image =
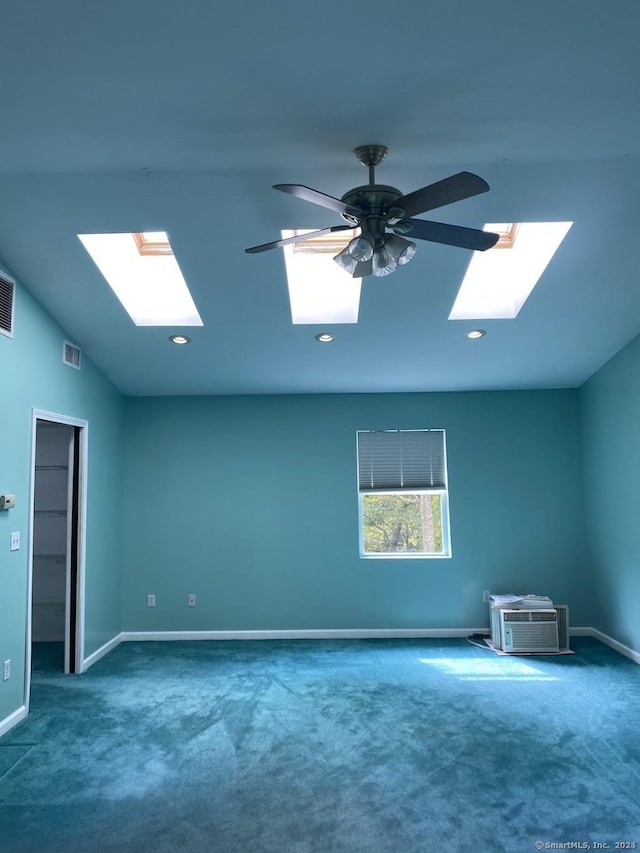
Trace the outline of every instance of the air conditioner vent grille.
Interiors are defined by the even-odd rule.
[[[547,611],[531,611],[531,622],[544,622],[557,621],[557,614],[554,609],[553,611],[545,610]]]
[[[13,283],[0,275],[0,333],[12,337],[13,335],[13,322],[14,296],[15,288]]]
[[[504,611],[504,620],[507,622],[553,622],[557,621],[557,615],[555,610],[547,610],[527,611],[524,610]]]
[[[504,620],[511,622],[529,622],[529,612],[521,611],[515,611],[513,612],[504,613]]]
[[[508,637],[507,646],[513,650],[534,651],[549,649],[558,650],[558,644],[557,634],[555,631],[555,626],[547,625],[531,625],[528,629],[524,629],[519,626],[517,630],[514,626],[513,632]]]

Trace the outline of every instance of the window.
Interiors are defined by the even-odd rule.
[[[365,557],[451,557],[449,526],[445,440],[444,430],[396,430],[392,431],[357,431],[357,442],[360,533],[360,556]]]

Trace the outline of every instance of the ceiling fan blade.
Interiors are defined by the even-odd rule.
[[[424,212],[486,192],[490,189],[488,183],[482,178],[470,172],[461,172],[392,201],[391,208],[399,208],[403,210],[403,218],[408,218]]]
[[[416,219],[404,219],[390,227],[399,234],[408,237],[475,250],[485,251],[495,245],[499,238],[498,234],[476,229],[441,223]]]
[[[273,188],[310,202],[332,210],[340,214],[349,213],[354,216],[363,217],[362,211],[348,205],[339,199],[335,198],[303,185],[280,184],[272,186]]]
[[[275,248],[281,247],[301,241],[311,240],[311,239],[332,233],[335,233],[347,230],[352,230],[352,226],[347,225],[343,226],[335,226],[322,229],[267,243],[245,249],[245,253],[257,253],[266,251]]]

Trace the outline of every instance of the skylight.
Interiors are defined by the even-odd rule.
[[[494,248],[473,254],[449,317],[450,320],[491,319],[504,319],[516,317],[534,288],[573,223],[569,222],[547,222],[543,223],[486,223],[484,230],[500,233],[501,238]]]
[[[136,232],[132,234],[140,255],[171,255],[173,252],[167,236],[165,232]]]
[[[333,261],[333,257],[345,247],[354,236],[354,232],[347,231],[336,234],[284,246],[284,252],[292,319],[293,324],[334,324],[357,323],[362,279],[354,279]],[[309,229],[282,230],[283,239],[301,234],[308,233]]]
[[[202,321],[176,260],[165,232],[138,232],[136,233],[80,234],[79,238],[127,312],[137,326],[203,326]]]

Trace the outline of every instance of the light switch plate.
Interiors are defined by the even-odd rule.
[[[20,547],[20,532],[16,531],[11,533],[10,548],[11,551],[17,551]]]

